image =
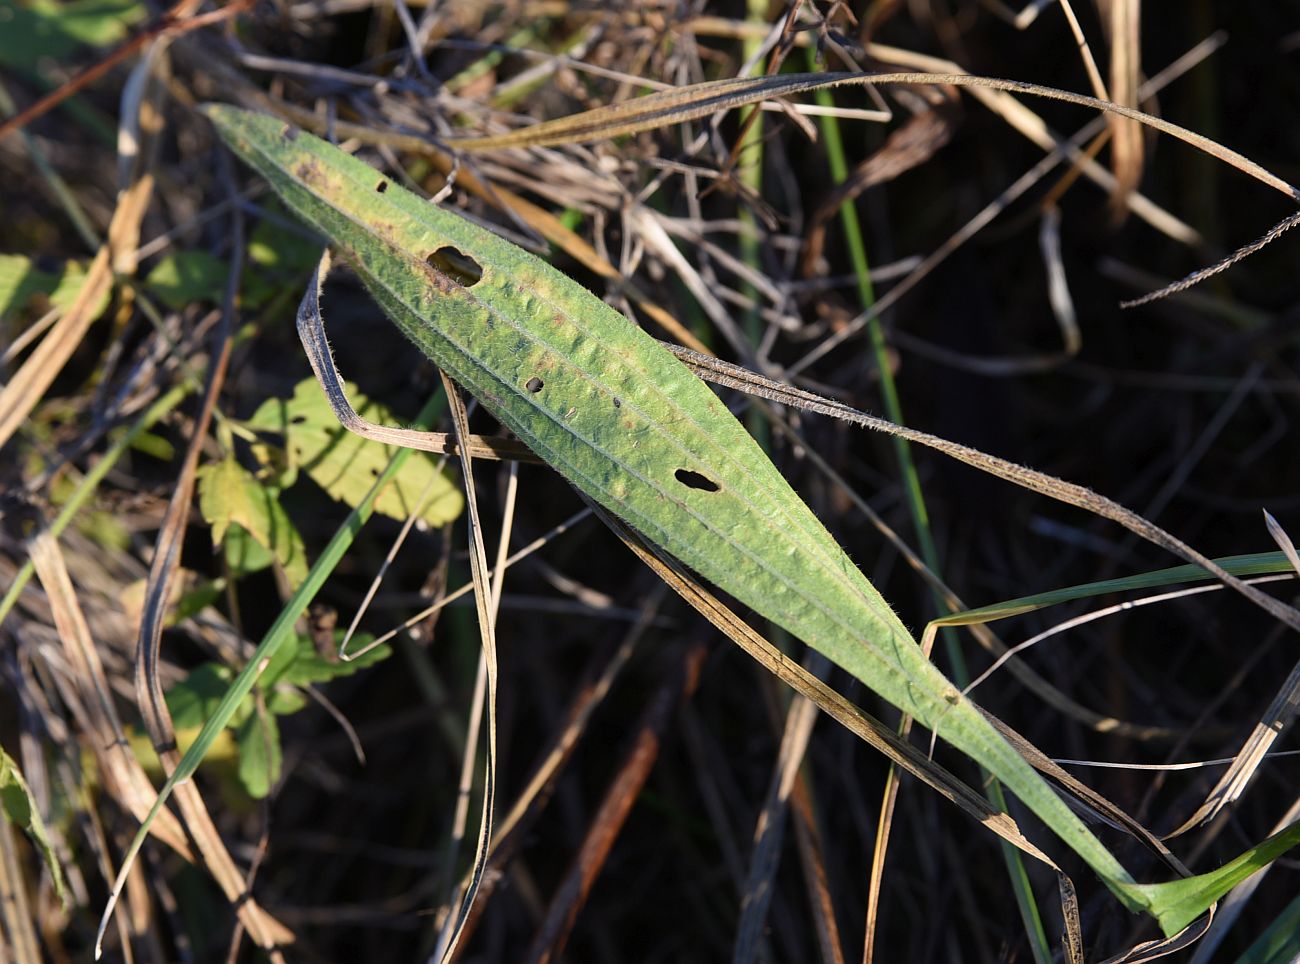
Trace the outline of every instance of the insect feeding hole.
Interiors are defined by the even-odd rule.
[[[379,180],[375,187],[375,191],[382,194],[387,190],[388,186],[388,181],[384,180]]]
[[[531,393],[535,394],[541,391],[544,386],[544,382],[541,378],[534,376],[527,381],[525,387]]]
[[[426,259],[429,265],[455,282],[465,287],[471,287],[481,280],[483,272],[481,266],[472,258],[451,246],[444,246],[429,254]]]
[[[689,488],[707,492],[716,492],[720,490],[719,484],[699,473],[685,469],[677,469],[674,477],[681,483]]]

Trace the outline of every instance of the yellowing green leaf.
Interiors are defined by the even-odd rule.
[[[308,379],[298,384],[291,399],[269,401],[259,408],[248,424],[284,435],[288,457],[295,469],[304,471],[331,496],[355,508],[392,457],[393,447],[366,440],[344,430],[332,413],[316,381]],[[457,517],[463,509],[463,495],[424,455],[410,458],[376,500],[375,511],[397,519],[406,519],[418,506],[420,518],[437,527]],[[396,420],[386,407],[365,397],[350,385],[347,392],[359,414],[372,421],[391,424]]]
[[[47,306],[64,307],[70,304],[80,290],[85,278],[85,266],[75,261],[66,262],[58,272],[46,272],[37,269],[30,258],[22,255],[0,254],[0,318],[18,314],[31,306],[40,311]],[[43,296],[44,301],[32,302],[38,296]]]
[[[240,779],[251,797],[258,799],[265,798],[280,777],[282,756],[279,730],[275,713],[256,708],[234,731],[239,751],[238,770]]]
[[[382,645],[365,652],[359,657],[346,661],[325,656],[318,651],[310,638],[303,636],[298,638],[297,647],[283,647],[265,671],[262,682],[263,687],[271,687],[278,683],[283,683],[303,686],[318,683],[353,674],[388,657],[391,653],[391,648]],[[352,648],[363,651],[370,638],[366,634],[359,634],[353,638]],[[342,642],[342,634],[336,632],[334,643]]]
[[[223,296],[229,268],[226,262],[204,251],[182,251],[164,257],[150,272],[145,283],[157,297],[170,307],[178,310],[195,301],[219,302]]]
[[[4,750],[0,748],[0,811],[5,819],[30,835],[50,873],[56,893],[66,907],[67,897],[62,869],[35,801],[16,763]]]
[[[212,528],[214,542],[223,544],[232,526],[237,526],[258,543],[273,553],[284,568],[286,575],[295,586],[301,583],[307,572],[305,550],[300,536],[279,503],[278,494],[262,485],[230,455],[223,460],[205,465],[199,469],[199,509]]]

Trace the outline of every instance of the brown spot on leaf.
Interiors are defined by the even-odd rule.
[[[294,164],[293,170],[294,176],[305,184],[311,186],[318,186],[328,183],[328,177],[321,169],[319,163],[312,157],[303,157]]]

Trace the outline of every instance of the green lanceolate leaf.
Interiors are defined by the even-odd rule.
[[[346,256],[391,320],[428,356],[575,486],[717,586],[812,646],[994,774],[1091,866],[1128,907],[1152,913],[1167,931],[1182,919],[1160,886],[1137,887],[1125,869],[1026,762],[925,657],[909,632],[713,392],[653,339],[593,295],[528,252],[405,190],[379,172],[319,139],[272,118],[215,105],[206,111],[228,144],[269,181],[290,209]]]
[[[419,348],[570,482],[707,579],[833,660],[886,700],[940,735],[995,774],[1112,886],[1131,884],[1131,876],[1012,747],[925,657],[907,629],[711,390],[640,328],[548,264],[477,226],[420,198],[328,143],[271,118],[218,105],[207,113],[235,152],[264,175],[292,210],[346,256],[387,314]]]

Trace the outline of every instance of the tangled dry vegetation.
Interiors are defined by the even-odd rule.
[[[1292,210],[1275,189],[1300,179],[1294,25],[1270,5],[1186,3],[1175,13],[1121,0],[1093,4],[903,3],[376,3],[371,0],[182,1],[166,13],[136,0],[0,0],[0,206],[0,477],[5,495],[0,608],[0,931],[14,961],[85,960],[125,850],[164,782],[260,639],[284,626],[293,634],[154,825],[107,932],[106,955],[120,960],[407,960],[440,956],[476,844],[482,680],[458,473],[421,456],[406,460],[364,529],[353,521],[390,453],[337,432],[291,329],[320,246],[221,147],[198,105],[235,102],[329,137],[414,189],[540,254],[658,337],[1105,493],[1289,604],[1300,481],[1291,423],[1300,401],[1291,238],[1184,292],[1127,311],[1119,307],[1262,236]],[[1125,913],[1071,853],[1051,851],[1079,891],[1063,901],[1054,872],[1007,847],[939,794],[892,774],[885,759],[728,643],[595,520],[568,486],[472,412],[487,455],[475,478],[484,541],[509,573],[500,585],[496,835],[455,955],[468,960],[1049,961],[1067,924],[1080,926],[1087,958],[1146,959],[1153,923]],[[1048,593],[997,622],[941,632],[935,657],[945,672],[1063,769],[1110,846],[1152,880],[1169,876],[1139,840],[1149,830],[1195,872],[1210,870],[1297,819],[1295,635],[1273,614],[1189,570],[1138,578],[1182,561],[1100,516],[836,419],[723,393],[800,493],[914,631],[950,612]],[[527,140],[533,124],[711,80],[825,70],[999,76],[1089,94],[1178,122],[1259,162],[1254,170],[1117,116],[960,82],[838,88],[701,115],[690,98],[635,129],[624,119]],[[346,276],[328,294],[333,352],[375,421],[409,424],[439,391],[437,375]],[[1182,959],[1280,961],[1300,955],[1296,861],[1284,856],[1228,896]],[[840,672],[808,659],[835,689],[894,727],[897,715]],[[911,744],[976,787],[979,769],[922,733]],[[1036,841],[1041,829],[1011,800],[1010,813]],[[758,624],[797,661],[803,647]]]

